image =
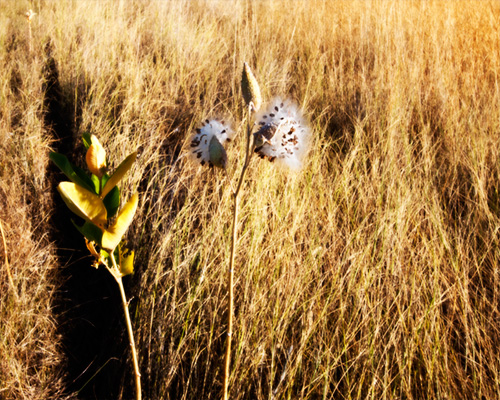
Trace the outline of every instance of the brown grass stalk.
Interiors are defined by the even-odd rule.
[[[245,157],[242,169],[235,189],[232,188],[233,202],[233,210],[232,227],[231,244],[230,259],[228,275],[228,318],[226,346],[224,366],[223,396],[224,400],[229,399],[229,385],[230,375],[231,353],[231,342],[233,331],[234,299],[234,273],[235,263],[234,265],[236,247],[238,238],[239,196],[241,190],[243,186],[245,175],[250,161],[251,151],[250,153],[251,132],[252,128],[250,122],[252,114],[252,106],[249,104],[247,115],[247,127],[246,140]]]
[[[16,300],[19,300],[19,297],[14,282],[10,268],[8,257],[7,243],[6,242],[5,235],[2,223],[0,219],[0,231],[2,238],[4,253],[4,263],[6,270],[6,272],[8,277],[11,290],[13,293]]]

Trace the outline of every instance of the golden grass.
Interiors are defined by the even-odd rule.
[[[140,160],[124,191],[140,190],[139,210],[129,236],[136,249],[136,274],[126,282],[134,300],[131,304],[146,399],[213,399],[221,397],[227,294],[225,277],[229,255],[231,196],[225,177],[216,171],[200,170],[185,158],[191,132],[205,117],[221,115],[235,121],[240,135],[228,150],[230,175],[236,177],[243,160],[243,108],[239,81],[244,60],[249,62],[260,84],[264,101],[274,95],[291,96],[304,108],[316,136],[306,169],[292,178],[254,157],[242,201],[236,273],[235,328],[230,389],[232,399],[417,399],[498,398],[500,394],[499,274],[498,269],[500,96],[500,6],[495,2],[295,1],[197,1],[165,2],[122,1],[13,3],[0,11],[7,23],[0,28],[0,180],[2,189],[0,215],[5,230],[10,264],[19,299],[13,298],[5,268],[0,271],[0,398],[57,398],[69,394],[63,381],[65,352],[60,347],[52,304],[64,260],[56,259],[49,217],[55,212],[48,173],[48,149],[59,145],[47,120],[44,94],[50,41],[65,109],[70,110],[71,132],[64,132],[67,148],[75,148],[83,131],[95,133],[117,162],[138,147]],[[133,381],[124,359],[108,392],[124,398]],[[34,8],[31,52],[24,11]],[[108,393],[91,393],[92,380],[82,398],[108,398]],[[87,370],[89,380],[97,370]]]

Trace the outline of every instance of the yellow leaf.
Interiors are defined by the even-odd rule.
[[[101,199],[97,195],[78,185],[72,182],[61,182],[57,188],[68,208],[77,215],[86,220],[103,229],[107,221],[107,211]]]
[[[132,166],[137,156],[137,152],[134,152],[127,157],[118,167],[114,173],[109,179],[106,183],[102,191],[101,196],[103,198],[113,189],[128,171]]]
[[[133,273],[134,271],[134,254],[135,254],[133,250],[129,251],[127,250],[129,249],[124,249],[125,251],[123,255],[122,255],[120,250],[120,272],[122,276],[125,276]]]
[[[104,231],[102,238],[102,246],[103,248],[112,252],[120,242],[122,238],[132,221],[136,211],[138,203],[138,195],[136,192],[129,200],[124,206],[118,215],[114,224],[110,227]]]

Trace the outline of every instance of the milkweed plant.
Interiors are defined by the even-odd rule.
[[[273,98],[266,107],[261,111],[262,97],[258,83],[248,64],[244,63],[242,72],[241,87],[242,94],[246,107],[246,145],[244,162],[235,186],[230,180],[233,199],[232,232],[230,256],[228,274],[228,319],[224,369],[223,394],[224,400],[228,400],[228,395],[231,355],[231,337],[233,332],[234,284],[234,268],[235,248],[238,232],[237,228],[238,222],[239,198],[252,154],[256,154],[261,158],[274,163],[279,167],[287,168],[296,171],[301,169],[310,144],[310,131],[299,108],[289,99]],[[193,160],[201,165],[223,169],[227,176],[228,158],[224,145],[234,138],[234,133],[229,124],[220,119],[207,119],[194,133],[191,139],[189,154]]]
[[[110,175],[106,156],[106,152],[96,136],[85,133],[83,137],[83,143],[86,149],[86,163],[90,174],[70,162],[66,156],[54,152],[50,153],[50,158],[70,181],[60,182],[57,189],[65,203],[72,212],[83,220],[83,224],[72,221],[74,226],[78,229],[85,239],[86,245],[93,258],[93,267],[103,266],[109,271],[119,286],[132,355],[136,388],[136,399],[141,400],[141,385],[137,354],[127,300],[123,286],[122,277],[133,273],[134,251],[129,249],[124,245],[123,238],[134,217],[138,204],[138,193],[133,194],[123,206],[121,206],[121,193],[117,185],[133,165],[136,159],[137,153],[131,153]]]

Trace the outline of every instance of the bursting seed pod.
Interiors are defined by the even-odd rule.
[[[275,161],[283,165],[292,169],[300,169],[309,146],[309,140],[310,132],[296,106],[288,100],[283,101],[279,98],[275,98],[266,111],[257,116],[259,130],[254,133],[254,152],[258,154],[261,158],[265,158],[272,162]]]
[[[223,146],[225,142],[230,142],[234,136],[234,132],[224,120],[219,120],[215,119],[209,120],[207,119],[201,128],[196,129],[196,132],[192,138],[190,148],[191,158],[203,165],[207,164],[211,167],[215,166],[216,167],[225,168],[227,159],[227,155]]]

